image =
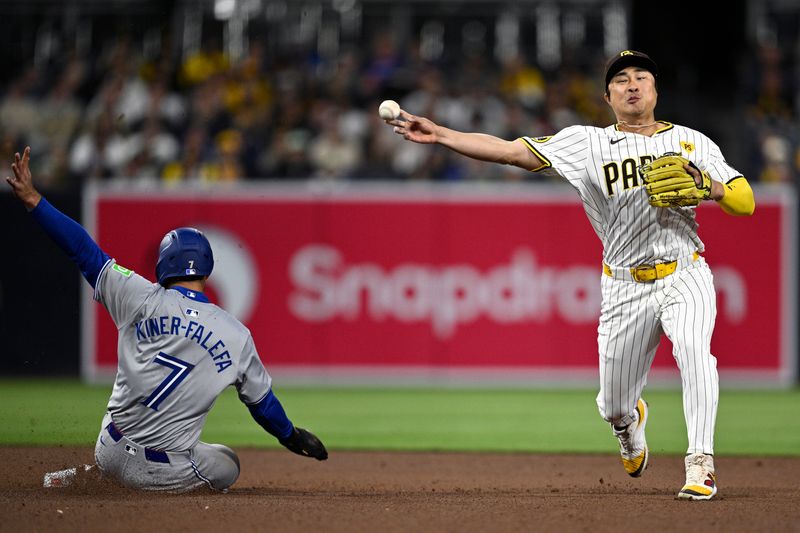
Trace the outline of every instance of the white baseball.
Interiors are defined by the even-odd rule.
[[[379,115],[382,119],[387,120],[392,120],[398,118],[400,114],[400,107],[398,103],[392,100],[385,100],[380,104],[379,109]]]

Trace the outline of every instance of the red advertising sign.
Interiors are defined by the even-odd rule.
[[[349,188],[343,192],[267,186],[245,189],[143,193],[90,189],[86,220],[102,248],[123,265],[152,280],[160,237],[176,226],[195,226],[204,230],[214,249],[216,265],[208,286],[211,299],[238,317],[252,332],[261,356],[271,371],[321,378],[336,376],[406,377],[459,376],[472,379],[591,380],[597,375],[597,324],[600,304],[601,246],[572,190],[531,188],[466,189],[456,188]],[[792,377],[794,286],[792,200],[760,194],[755,217],[731,218],[712,205],[699,209],[698,218],[718,293],[718,315],[712,347],[721,373],[743,380],[788,382]],[[85,376],[91,379],[113,374],[116,367],[116,329],[100,305],[91,303],[84,326]],[[654,364],[654,374],[676,375],[666,338]]]

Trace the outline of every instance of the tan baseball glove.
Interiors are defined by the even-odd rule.
[[[711,191],[711,180],[708,174],[695,166],[692,162],[676,153],[667,153],[647,164],[639,167],[639,173],[646,188],[650,205],[657,207],[697,206],[701,201],[710,199]],[[683,165],[688,165],[697,169],[700,173],[699,184]]]

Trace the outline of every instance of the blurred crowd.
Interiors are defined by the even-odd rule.
[[[800,185],[800,96],[797,81],[796,66],[780,47],[764,44],[756,49],[750,61],[746,63],[741,78],[745,81],[741,90],[746,111],[744,124],[741,130],[740,144],[746,152],[745,159],[750,168],[742,169],[750,180],[772,183],[788,182]]]
[[[459,130],[484,132],[504,138],[547,135],[573,124],[608,125],[614,120],[602,98],[602,57],[577,67],[563,66],[549,75],[519,56],[500,63],[483,54],[459,58],[456,68],[424,62],[415,51],[419,46],[397,47],[389,35],[380,35],[365,49],[345,49],[329,62],[317,56],[270,58],[261,42],[251,41],[243,59],[233,64],[222,52],[218,43],[210,39],[199,52],[179,62],[169,54],[144,58],[139,45],[123,38],[90,59],[68,53],[45,67],[30,67],[5,84],[0,102],[0,133],[5,154],[29,143],[35,155],[34,169],[43,188],[69,188],[90,180],[178,183],[185,182],[210,183],[260,179],[490,181],[542,180],[551,178],[509,167],[474,162],[439,148],[404,142],[377,115],[377,106],[382,99],[397,99],[403,108]],[[779,51],[765,48],[759,52],[745,97],[748,111],[744,132],[750,137],[747,178],[775,182],[796,180],[800,161],[797,115]]]

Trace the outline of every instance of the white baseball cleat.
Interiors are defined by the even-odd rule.
[[[613,434],[619,439],[621,460],[626,471],[631,477],[640,477],[643,473],[647,466],[649,457],[649,451],[646,443],[645,434],[645,428],[648,416],[648,406],[646,402],[640,398],[637,403],[635,412],[636,414],[636,420],[623,429],[617,429],[612,425]]]
[[[678,494],[678,498],[682,499],[697,500],[708,500],[715,496],[717,492],[715,471],[714,466],[713,456],[704,454],[690,454],[685,457],[686,477],[686,483]]]

